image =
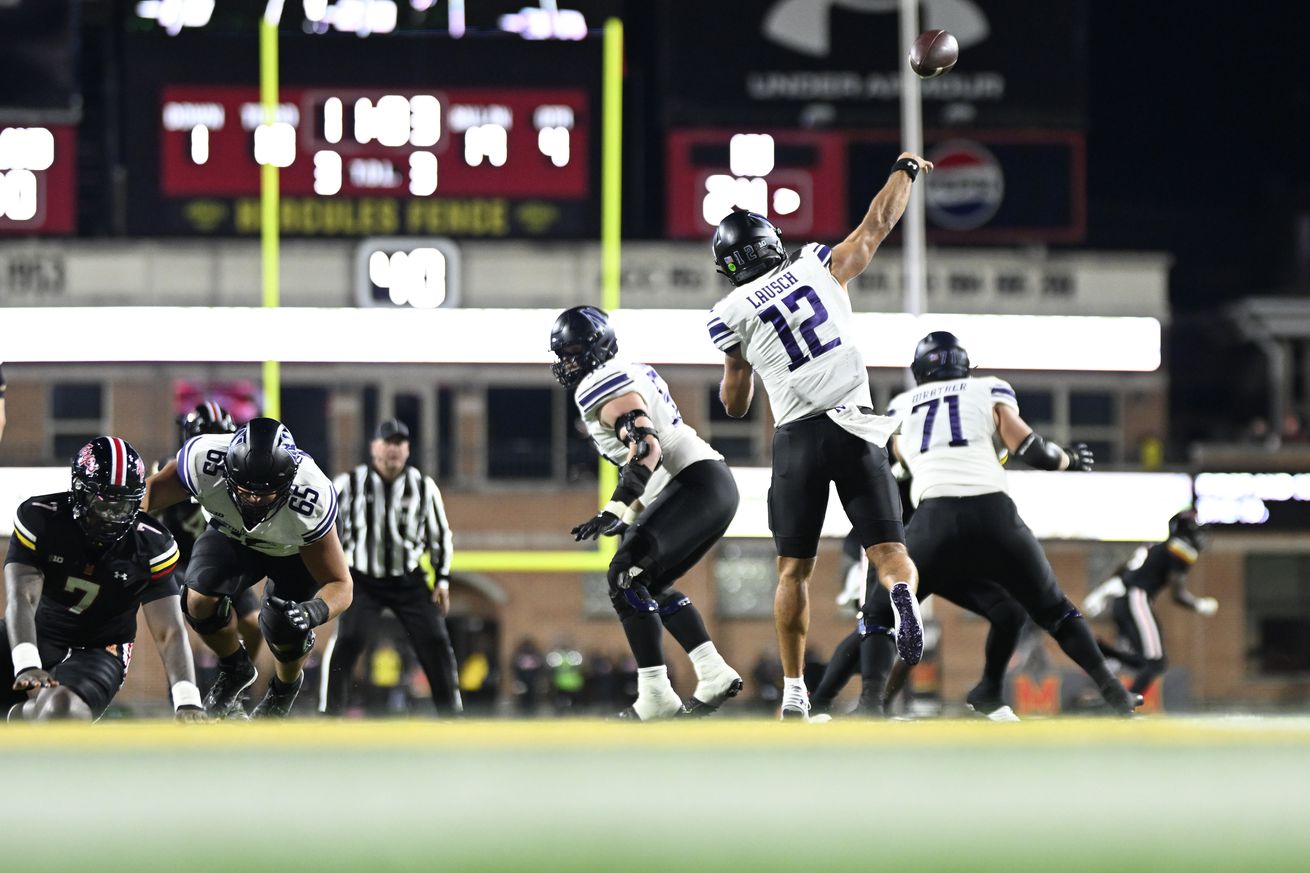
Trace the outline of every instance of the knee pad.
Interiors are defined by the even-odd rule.
[[[1052,635],[1056,634],[1062,626],[1072,619],[1081,618],[1081,613],[1073,603],[1066,596],[1056,605],[1043,611],[1041,615],[1033,616],[1038,625]]]
[[[206,618],[196,618],[188,611],[188,599],[187,594],[189,590],[184,584],[181,588],[181,596],[180,600],[181,610],[186,621],[199,635],[208,635],[223,629],[230,621],[232,609],[231,599],[225,596],[220,597],[214,613]]]
[[[612,564],[608,574],[609,578],[609,593],[612,606],[621,621],[636,616],[651,613],[659,613],[660,606],[651,596],[645,586],[629,575],[630,568],[619,568]],[[620,586],[619,582],[622,576],[629,576],[626,587]]]
[[[679,591],[670,589],[658,595],[654,599],[657,604],[661,618],[666,618],[670,617],[691,604],[691,599]]]

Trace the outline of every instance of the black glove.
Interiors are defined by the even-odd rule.
[[[1085,443],[1074,443],[1066,451],[1069,460],[1068,471],[1091,471],[1095,462],[1093,453]]]
[[[329,609],[326,603],[318,598],[300,603],[284,600],[275,596],[270,596],[267,603],[279,613],[281,619],[295,631],[306,632],[327,621]]]
[[[602,511],[591,519],[572,528],[571,533],[577,542],[586,539],[596,539],[599,535],[612,536],[622,533],[627,527],[618,516],[608,511]]]

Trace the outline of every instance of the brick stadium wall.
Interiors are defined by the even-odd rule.
[[[1163,594],[1157,608],[1172,667],[1188,672],[1193,700],[1201,705],[1304,705],[1309,695],[1306,681],[1258,678],[1247,671],[1246,617],[1243,609],[1244,551],[1220,546],[1208,551],[1189,576],[1189,586],[1196,594],[1218,597],[1222,609],[1209,620],[1172,605]],[[499,621],[500,664],[508,666],[514,646],[524,637],[533,638],[544,651],[565,640],[584,652],[601,651],[615,656],[626,650],[622,630],[612,616],[588,617],[584,611],[582,578],[575,574],[493,574],[485,578],[501,589],[507,601],[499,606],[472,585],[454,582],[453,611]],[[716,616],[711,558],[694,569],[678,586],[698,604],[722,653],[746,676],[761,654],[777,651],[771,619],[727,619]],[[942,629],[941,670],[943,699],[956,704],[977,680],[987,624],[949,604],[938,602],[934,608]],[[841,561],[839,543],[824,541],[812,591],[811,646],[822,659],[852,627],[847,612],[833,604]],[[143,620],[128,681],[118,700],[133,707],[159,707],[167,700],[163,670]],[[558,518],[582,517],[592,503],[589,492],[580,491],[525,500],[527,512],[515,511],[516,526],[528,530],[558,527]],[[1053,543],[1046,546],[1056,573],[1072,599],[1079,601],[1089,588],[1086,569],[1091,547],[1082,543]],[[456,531],[474,531],[479,523],[504,525],[504,499],[489,495],[451,494],[448,507]],[[677,689],[687,695],[695,685],[690,665],[669,639],[670,662]],[[1053,668],[1066,670],[1071,665],[1049,638],[1044,642]],[[1113,624],[1103,617],[1093,623],[1098,636],[1113,637]],[[320,632],[320,647],[331,634],[330,624]],[[265,651],[261,672],[267,677],[270,665]],[[858,690],[853,682],[847,696]]]

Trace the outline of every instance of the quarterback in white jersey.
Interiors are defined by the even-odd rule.
[[[971,709],[994,720],[1015,720],[1002,698],[1005,668],[1015,649],[1025,613],[1053,637],[1065,653],[1091,677],[1112,709],[1126,715],[1140,704],[1140,697],[1129,692],[1110,671],[1084,618],[1060,588],[1043,550],[1006,492],[1005,476],[992,445],[997,434],[1013,456],[1040,470],[1089,471],[1093,455],[1083,443],[1066,450],[1036,434],[1019,415],[1015,392],[997,378],[971,376],[968,354],[953,334],[935,331],[919,342],[911,369],[918,386],[892,400],[891,409],[904,423],[892,446],[914,477],[911,490],[916,509],[905,533],[909,552],[921,574],[920,599],[934,593],[987,618],[992,625],[986,648],[983,678],[965,699]],[[862,617],[862,662],[869,667],[864,681],[881,688],[895,660],[885,633],[893,617],[893,604],[884,596],[867,600]]]
[[[808,718],[809,700],[801,675],[808,624],[808,581],[813,571],[831,483],[835,483],[847,515],[871,563],[870,578],[891,590],[897,609],[896,637],[901,656],[914,664],[922,655],[922,626],[916,598],[917,573],[905,550],[900,501],[883,449],[897,422],[874,413],[865,363],[857,347],[847,283],[863,271],[905,210],[916,175],[932,170],[932,164],[907,151],[892,166],[887,182],[873,199],[861,223],[836,247],[811,242],[792,256],[784,248],[778,228],[762,215],[736,210],[720,222],[711,245],[717,268],[736,288],[713,308],[708,324],[709,337],[725,355],[720,398],[728,415],[742,418],[749,410],[757,371],[763,381],[776,424],[768,515],[779,560],[779,585],[775,600],[775,620],[784,675],[782,718]]]
[[[561,313],[551,332],[551,349],[557,359],[551,369],[559,382],[571,391],[597,451],[621,469],[618,484],[608,505],[599,513],[571,530],[576,540],[619,535],[623,537],[608,570],[609,594],[638,666],[638,698],[624,714],[642,720],[709,714],[741,690],[742,679],[719,654],[690,598],[672,587],[723,535],[735,515],[739,498],[735,480],[720,454],[684,422],[664,380],[650,366],[617,360],[618,343],[606,314],[593,306],[578,306]],[[685,705],[670,684],[663,652],[663,633],[666,628],[690,657],[698,679],[695,691]]]
[[[254,717],[282,717],[288,714],[303,681],[302,664],[315,643],[313,628],[342,613],[351,603],[352,582],[336,529],[336,491],[309,455],[299,450],[287,428],[274,419],[256,418],[232,434],[204,435],[186,441],[176,458],[148,480],[145,507],[156,511],[194,497],[209,518],[209,527],[197,538],[185,576],[183,614],[219,658],[219,673],[205,700],[206,711],[219,718],[245,714],[239,697],[258,675],[232,623],[232,598],[267,576],[259,623],[276,661],[276,673],[265,696],[252,713]]]

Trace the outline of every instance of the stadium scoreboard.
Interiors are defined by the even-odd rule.
[[[261,163],[279,166],[281,233],[301,237],[436,236],[460,238],[578,238],[598,233],[600,35],[565,43],[496,38],[456,40],[429,32],[366,39],[281,33],[278,102],[270,124],[260,99],[258,43],[249,33],[184,32],[171,40],[152,33],[129,36],[142,49],[128,52],[126,117],[128,182],[127,229],[133,235],[256,235],[261,228]],[[222,63],[196,64],[195,57],[222,59]]]

